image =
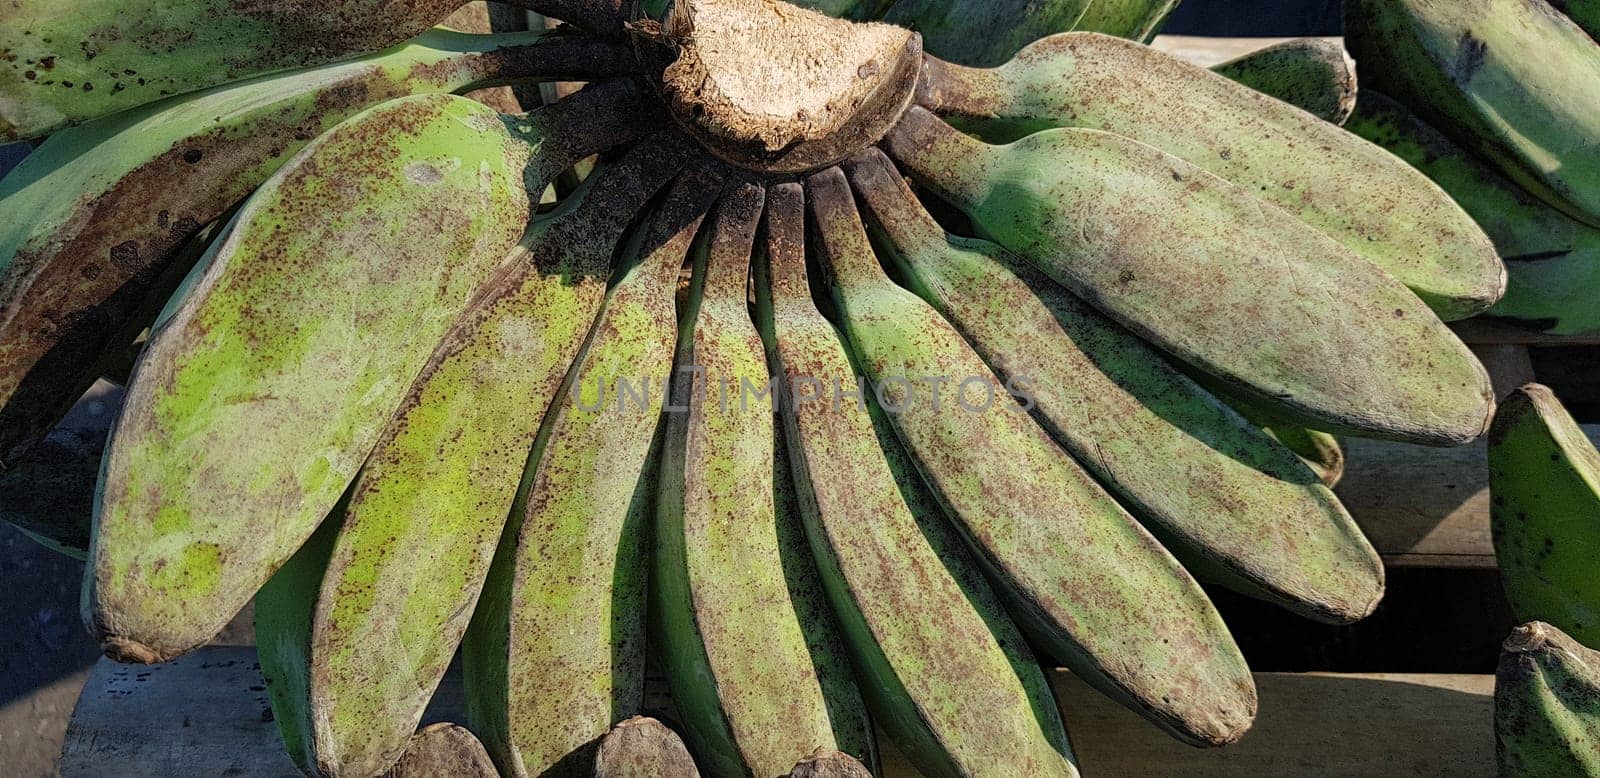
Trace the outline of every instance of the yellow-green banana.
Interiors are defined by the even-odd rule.
[[[1503,778],[1576,778],[1600,775],[1600,652],[1586,647],[1547,623],[1534,622],[1517,627],[1505,642],[1496,675],[1494,707],[1497,761]]]

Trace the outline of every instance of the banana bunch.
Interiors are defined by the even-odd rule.
[[[1394,152],[1440,185],[1482,226],[1506,261],[1509,277],[1506,295],[1488,314],[1516,320],[1554,334],[1600,333],[1600,275],[1600,152],[1600,79],[1599,4],[1583,0],[1355,0],[1345,5],[1346,44],[1359,62],[1363,82],[1359,106],[1347,129]]]
[[[1549,624],[1536,621],[1517,627],[1505,642],[1497,671],[1494,703],[1497,759],[1501,775],[1510,778],[1561,778],[1600,775],[1600,652],[1586,647]]]
[[[380,775],[402,759],[446,666],[463,656],[469,727],[503,775],[603,770],[637,734],[648,657],[665,671],[687,751],[708,775],[854,774],[877,767],[876,728],[928,775],[1077,775],[1072,748],[1040,662],[1059,663],[1185,743],[1213,747],[1238,740],[1256,715],[1254,680],[1202,580],[1335,624],[1363,618],[1383,596],[1383,564],[1328,487],[1338,460],[1329,432],[1448,446],[1479,437],[1495,405],[1485,371],[1441,320],[1477,314],[1499,299],[1505,272],[1487,236],[1421,172],[1307,111],[1124,39],[1079,31],[1046,37],[992,70],[926,55],[919,34],[891,23],[846,21],[771,0],[680,0],[653,16],[577,0],[532,4],[582,28],[487,37],[434,31],[376,54],[205,87],[90,119],[105,105],[24,90],[0,92],[18,117],[82,111],[0,183],[0,355],[0,413],[8,467],[46,450],[63,402],[139,343],[123,409],[100,461],[83,602],[85,623],[113,659],[159,662],[201,645],[254,596],[261,663],[287,751],[309,775]],[[1348,101],[1348,65],[1307,50],[1271,56],[1323,62],[1281,79],[1272,65],[1235,70],[1335,117]],[[553,80],[587,85],[528,114],[506,115],[452,93],[486,84]],[[161,56],[172,73],[217,75],[198,36]],[[1017,17],[1049,28],[1064,4],[1016,4]],[[262,34],[241,26],[236,75],[271,66],[246,57]],[[328,31],[317,58],[372,44]],[[1171,3],[1091,3],[1109,16]],[[170,12],[139,24],[201,24]]]

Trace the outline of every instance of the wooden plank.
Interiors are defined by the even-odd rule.
[[[1261,709],[1254,730],[1235,746],[1205,751],[1183,746],[1063,671],[1052,675],[1085,774],[1097,776],[1189,775],[1196,776],[1439,774],[1470,776],[1493,775],[1492,677],[1440,675],[1257,674]],[[63,778],[115,775],[131,778],[177,775],[286,776],[298,775],[283,751],[269,713],[254,652],[246,648],[207,648],[168,664],[148,667],[122,666],[103,660],[96,666],[75,711],[60,766]],[[459,675],[448,676],[427,719],[460,720],[461,693]],[[902,755],[884,747],[884,776],[913,776]]]
[[[1391,566],[1495,567],[1490,529],[1487,460],[1487,443],[1483,440],[1458,448],[1436,449],[1379,441],[1346,439],[1346,472],[1336,491],[1371,541]],[[1600,444],[1600,425],[1583,425],[1590,438]]]

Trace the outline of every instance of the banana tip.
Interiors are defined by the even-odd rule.
[[[1557,634],[1555,628],[1546,623],[1535,621],[1515,627],[1503,645],[1503,651],[1508,654],[1531,653],[1546,649],[1555,639]]]
[[[130,664],[150,664],[164,661],[166,657],[160,652],[145,644],[124,637],[114,636],[106,636],[101,639],[102,650],[106,656],[116,662]]]

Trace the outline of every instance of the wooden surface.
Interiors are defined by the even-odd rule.
[[[1255,729],[1233,747],[1200,751],[1178,743],[1061,671],[1053,678],[1085,776],[1447,775],[1464,777],[1493,775],[1492,677],[1475,675],[1415,675],[1257,674],[1261,705]],[[95,668],[72,719],[60,767],[63,778],[114,775],[125,778],[183,775],[224,775],[249,778],[299,775],[283,752],[269,712],[253,650],[246,648],[208,648],[169,664],[146,667],[120,666],[103,659]],[[461,701],[458,675],[449,676],[426,720],[460,720]],[[883,775],[913,776],[902,756],[885,747]]]

